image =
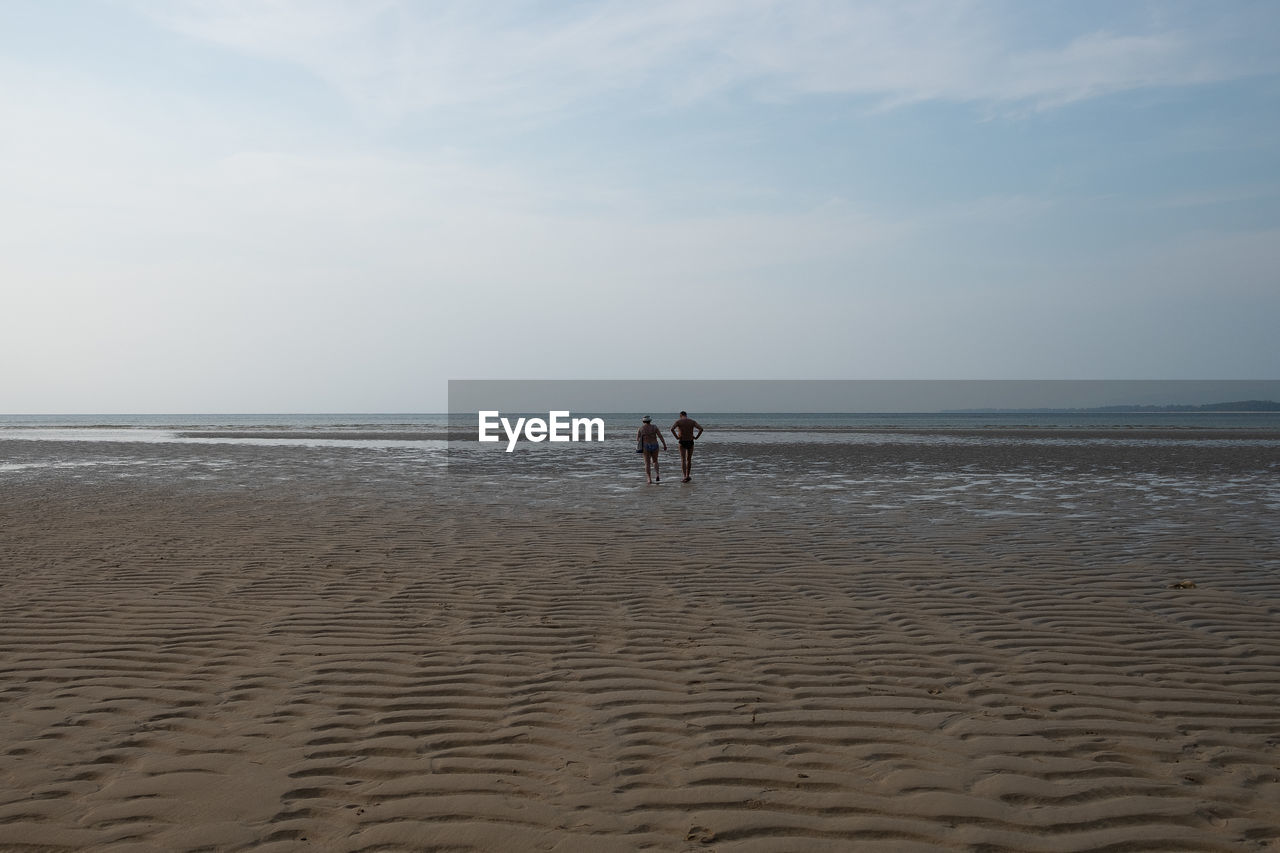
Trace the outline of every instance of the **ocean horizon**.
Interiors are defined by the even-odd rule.
[[[908,412],[693,412],[692,416],[710,430],[817,431],[883,429],[971,430],[976,429],[1280,429],[1280,411],[1160,411],[1111,409],[1051,409]],[[413,431],[464,430],[477,425],[477,412],[407,412],[286,413],[122,413],[0,414],[0,438],[15,437],[22,431],[34,429],[67,431],[90,429],[158,430],[178,432],[212,430],[288,430],[302,433],[325,430],[378,433]],[[677,412],[623,411],[619,412],[573,412],[575,416],[604,418],[608,435],[635,428],[646,414],[659,423],[678,417]],[[545,412],[502,412],[511,416],[546,416]]]

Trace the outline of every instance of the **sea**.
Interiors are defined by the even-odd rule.
[[[706,429],[727,429],[740,433],[784,431],[807,437],[827,431],[906,430],[990,430],[1027,429],[1094,430],[1117,429],[1280,430],[1280,412],[1183,412],[1074,410],[1070,411],[1032,411],[868,413],[808,413],[768,412],[694,413]],[[410,413],[287,414],[0,414],[0,439],[57,437],[65,441],[88,435],[97,440],[108,433],[117,440],[153,441],[198,439],[187,432],[290,431],[302,442],[316,432],[350,431],[349,441],[379,441],[379,434],[414,432],[432,434],[451,429],[456,431],[476,428],[476,414]],[[633,432],[646,412],[594,414],[605,419],[607,435]]]
[[[394,451],[409,463],[501,459],[511,472],[522,460],[554,459],[561,468],[571,453],[578,466],[612,471],[619,454],[632,449],[643,412],[601,414],[605,441],[533,442],[523,437],[513,447],[501,428],[494,431],[497,441],[479,443],[476,413],[252,414],[0,414],[0,473],[57,464],[63,456],[56,448],[90,444],[103,448],[136,444],[182,446],[192,452],[226,446],[332,449],[354,453]],[[923,447],[974,446],[1219,447],[1230,446],[1280,450],[1280,412],[1005,411],[997,412],[827,413],[736,412],[697,414],[705,433],[697,446],[711,450],[718,445],[748,457],[768,457],[751,447],[913,445]],[[30,441],[49,449],[45,459],[24,445]],[[668,423],[660,416],[653,418],[669,437]],[[503,414],[513,423],[520,414]]]
[[[929,444],[1011,442],[1181,442],[1204,439],[1203,433],[1216,433],[1212,440],[1271,445],[1280,431],[1280,412],[1025,411],[1025,412],[827,413],[746,412],[697,414],[698,421],[707,432],[703,442],[712,444],[718,436],[736,444],[881,443],[887,441]],[[381,449],[400,448],[428,453],[457,452],[477,439],[477,415],[432,413],[303,414],[0,414],[0,441],[180,443],[194,445],[224,444]],[[610,413],[596,416],[603,420],[606,443],[632,441],[645,413]],[[520,450],[535,446],[522,439]],[[546,417],[546,413],[527,413],[526,417]],[[503,413],[512,422],[522,415]],[[654,422],[667,427],[659,415]]]
[[[970,518],[1068,518],[1104,526],[1124,517],[1136,536],[1169,535],[1189,523],[1222,531],[1234,524],[1254,525],[1280,511],[1280,412],[1072,412],[786,413],[694,413],[706,430],[696,448],[692,489],[682,486],[675,441],[661,457],[662,495],[685,495],[723,512],[767,516],[777,508],[862,517],[894,513],[905,525]],[[508,453],[506,440],[480,444],[476,415],[414,414],[0,415],[0,488],[32,487],[42,494],[73,486],[113,489],[134,484],[256,493],[279,489],[298,494],[343,494],[380,499],[396,495],[416,502],[481,500],[506,506],[516,502],[557,512],[631,512],[638,493],[650,494],[642,456],[635,453],[635,434],[644,413],[604,414],[604,442],[520,442]],[[667,418],[653,417],[665,431]]]

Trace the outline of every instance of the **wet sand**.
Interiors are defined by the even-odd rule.
[[[819,445],[776,448],[769,478],[728,447],[696,457],[694,484],[645,487],[641,470],[609,491],[592,479],[533,480],[503,489],[500,477],[446,477],[394,454],[225,445],[214,459],[181,445],[44,447],[29,442],[6,457],[13,466],[56,452],[63,467],[8,471],[0,506],[0,850],[1010,850],[1280,850],[1280,549],[1274,448],[879,447],[851,450]]]

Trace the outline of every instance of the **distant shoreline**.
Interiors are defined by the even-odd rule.
[[[1199,412],[1221,414],[1247,414],[1261,412],[1280,412],[1280,402],[1265,400],[1249,400],[1206,404],[1134,405],[1130,404],[1080,408],[972,408],[943,410],[940,414],[1069,414],[1073,413],[1088,414],[1193,413]]]

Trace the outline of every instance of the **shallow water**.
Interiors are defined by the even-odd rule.
[[[1156,523],[1168,514],[1239,516],[1280,510],[1280,431],[1205,428],[1226,416],[1143,416],[1144,429],[1068,429],[1083,419],[1059,416],[1050,429],[973,428],[974,416],[731,415],[718,417],[738,427],[707,431],[695,454],[694,483],[681,485],[674,440],[661,458],[662,495],[744,512],[763,511],[780,501],[857,513],[901,512],[995,518],[1063,517],[1102,520],[1121,510]],[[504,445],[442,439],[448,421],[442,415],[318,415],[112,416],[87,415],[58,417],[10,416],[0,419],[0,482],[110,482],[134,480],[240,489],[285,484],[399,491],[447,490],[481,500],[512,500],[564,510],[635,500],[645,489],[644,466],[630,438],[631,416],[611,417],[607,442],[521,443],[509,454]]]

